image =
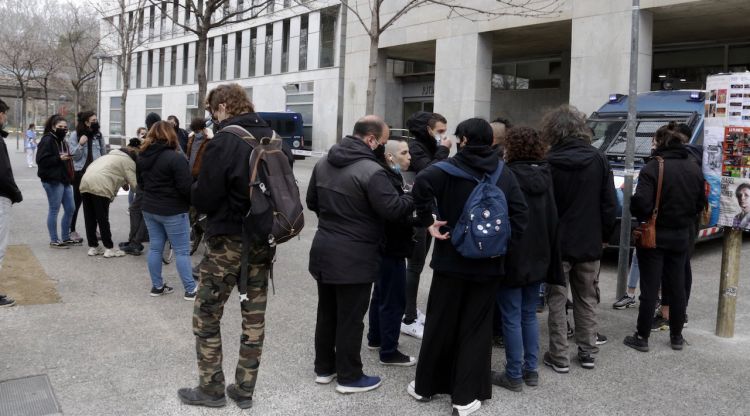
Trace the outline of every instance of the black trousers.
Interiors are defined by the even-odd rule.
[[[687,250],[677,251],[671,251],[658,248],[654,249],[644,249],[640,248],[636,251],[640,269],[640,280],[641,288],[639,312],[637,324],[637,332],[641,337],[646,338],[650,337],[654,310],[658,296],[659,285],[662,285],[662,292],[668,291],[670,295],[670,332],[672,336],[681,335],[685,318],[686,302],[685,279],[685,266],[687,254]]]
[[[691,224],[689,238],[689,249],[686,257],[685,268],[685,278],[686,308],[689,303],[691,293],[692,281],[692,275],[691,258],[695,250],[695,246],[697,238],[697,233],[700,228],[700,223],[698,222]],[[669,289],[665,290],[667,286],[663,281],[662,283],[662,292],[661,305],[669,306],[671,302],[671,294]]]
[[[451,394],[453,404],[466,405],[475,400],[486,400],[491,398],[491,352],[492,318],[497,289],[496,281],[478,282],[460,279],[453,276],[434,272],[427,308],[427,319],[416,371],[416,391],[420,396],[430,397],[436,394]]]
[[[130,229],[128,241],[130,243],[142,243],[148,241],[148,232],[143,216],[141,207],[143,196],[143,192],[136,190],[134,199],[133,200],[129,207],[129,211]]]
[[[428,231],[424,228],[415,228],[415,244],[412,256],[408,259],[406,271],[406,303],[404,319],[404,323],[411,324],[417,319],[417,300],[420,277],[426,262],[426,257],[429,251],[432,239]]]
[[[363,376],[361,356],[361,347],[364,328],[364,316],[367,311],[372,287],[372,283],[358,284],[345,284],[337,285],[318,282],[318,302],[317,319],[315,333],[315,372],[319,375],[336,373],[340,385],[355,382]]]
[[[73,214],[70,228],[71,232],[76,231],[76,227],[77,219],[80,208],[82,204],[82,196],[80,190],[80,186],[82,178],[85,172],[85,168],[83,171],[74,171],[73,187],[75,208]],[[85,212],[84,210],[84,215],[86,215]]]
[[[86,237],[89,247],[98,247],[98,240],[96,235],[97,225],[101,235],[101,239],[104,247],[109,249],[113,248],[113,244],[109,221],[109,207],[111,202],[109,198],[99,196],[87,193],[82,193],[82,201],[86,231]]]

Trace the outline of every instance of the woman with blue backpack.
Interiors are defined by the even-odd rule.
[[[436,239],[431,266],[434,272],[427,308],[427,318],[415,379],[407,387],[408,393],[418,401],[427,401],[437,394],[451,394],[454,408],[460,416],[466,416],[480,409],[482,400],[491,399],[490,368],[493,306],[498,281],[504,273],[505,252],[515,239],[520,238],[528,220],[527,209],[523,194],[511,170],[506,167],[492,148],[492,129],[487,121],[473,117],[457,125],[455,134],[459,141],[459,150],[455,157],[429,166],[418,175],[412,191],[420,224],[429,227],[431,235]]]

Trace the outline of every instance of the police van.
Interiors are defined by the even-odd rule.
[[[258,112],[257,114],[268,123],[271,128],[279,135],[290,148],[296,158],[302,157],[308,153],[311,145],[310,138],[306,139],[304,135],[304,126],[302,114],[294,112]]]

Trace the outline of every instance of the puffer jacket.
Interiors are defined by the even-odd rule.
[[[131,189],[135,187],[137,183],[136,174],[136,163],[128,154],[120,150],[115,149],[108,154],[97,159],[88,167],[81,180],[80,189],[80,193],[87,193],[107,198],[113,200],[116,196],[120,188],[127,184]]]

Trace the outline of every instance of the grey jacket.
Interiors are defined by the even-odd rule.
[[[88,154],[88,143],[80,146],[77,134],[74,130],[69,136],[68,141],[71,153],[72,153],[74,164],[74,170],[79,171],[83,170]],[[105,148],[104,141],[100,133],[97,133],[93,139],[89,138],[92,142],[93,160],[95,160],[104,154],[105,154]]]

